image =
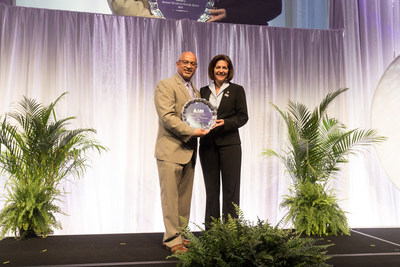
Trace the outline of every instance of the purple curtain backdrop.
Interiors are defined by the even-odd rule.
[[[15,1],[11,0],[0,0],[0,4],[3,3],[9,5],[13,5],[13,2]]]

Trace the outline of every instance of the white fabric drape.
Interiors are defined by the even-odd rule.
[[[347,114],[347,124],[355,127],[370,128],[371,107],[375,90],[382,75],[391,62],[400,54],[400,1],[396,0],[333,0],[331,6],[333,14],[329,25],[334,28],[344,27],[345,31],[344,43],[346,76],[347,86],[352,89],[348,92],[349,108],[354,111]],[[349,172],[349,178],[342,185],[348,193],[343,194],[345,210],[349,211],[348,217],[352,225],[391,226],[400,224],[400,191],[392,183],[383,171],[374,149],[370,153],[366,153],[364,157],[352,157]],[[400,122],[397,115],[393,114],[393,123],[399,124]]]
[[[289,99],[304,103],[313,108],[327,93],[342,87],[351,87],[350,91],[332,103],[331,114],[348,124],[349,128],[368,127],[368,113],[373,86],[367,90],[352,81],[350,75],[362,76],[362,66],[350,68],[351,44],[342,30],[312,30],[241,25],[201,23],[185,20],[179,21],[46,10],[0,5],[0,110],[2,115],[25,95],[47,104],[65,91],[70,92],[58,106],[58,117],[78,116],[73,127],[92,127],[98,130],[97,138],[110,150],[102,155],[93,155],[92,167],[81,180],[65,184],[66,196],[61,208],[70,216],[59,216],[64,229],[55,234],[78,234],[163,231],[157,170],[153,154],[157,127],[157,119],[153,102],[153,93],[157,81],[173,75],[176,71],[175,62],[182,51],[192,50],[198,57],[199,66],[193,82],[198,87],[208,84],[207,69],[208,63],[215,54],[224,53],[232,58],[236,73],[233,81],[245,87],[250,120],[241,130],[243,152],[241,198],[241,206],[247,218],[268,220],[273,224],[278,223],[285,211],[279,209],[280,197],[288,191],[289,180],[279,162],[273,159],[264,159],[260,155],[264,148],[280,149],[285,147],[285,127],[279,116],[269,103],[273,103],[284,109]],[[350,226],[364,226],[398,225],[400,221],[386,212],[399,213],[396,201],[399,195],[382,172],[373,151],[365,157],[356,157],[335,184],[339,196],[344,199],[343,208],[349,212]],[[193,195],[191,221],[203,225],[205,195],[200,164],[197,164]],[[363,211],[365,199],[385,208]],[[0,193],[5,193],[2,187]]]

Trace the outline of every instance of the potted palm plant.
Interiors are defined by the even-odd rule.
[[[387,138],[378,135],[376,130],[368,130],[356,129],[347,131],[345,126],[336,119],[327,115],[327,109],[330,103],[339,95],[349,89],[343,88],[326,95],[322,102],[311,112],[304,104],[289,101],[287,113],[281,110],[276,106],[272,105],[280,114],[286,123],[289,145],[287,151],[276,152],[270,149],[265,149],[262,155],[276,157],[283,163],[291,178],[292,184],[288,195],[284,196],[280,206],[289,210],[282,220],[286,223],[292,223],[296,231],[310,235],[326,235],[349,234],[347,218],[345,213],[339,205],[334,190],[330,188],[332,180],[339,172],[342,164],[347,163],[349,155],[361,152],[360,148],[383,141]]]
[[[0,238],[4,238],[6,234],[11,233],[20,239],[39,235],[45,237],[54,229],[61,229],[61,223],[55,218],[55,213],[63,213],[58,204],[64,194],[60,184],[70,176],[79,178],[84,172],[88,164],[87,152],[94,150],[100,152],[105,149],[90,135],[95,133],[95,129],[80,129],[68,130],[66,126],[76,117],[70,117],[58,120],[55,114],[55,107],[57,103],[66,93],[64,93],[48,106],[44,106],[33,99],[23,97],[15,111],[6,114],[0,125],[0,169],[2,176],[6,179],[5,183],[6,193],[4,206],[0,213]]]

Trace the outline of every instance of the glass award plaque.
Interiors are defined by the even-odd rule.
[[[202,98],[195,98],[190,100],[184,105],[182,113],[182,118],[185,123],[194,128],[201,128],[207,130],[211,129],[214,126],[217,115],[217,110],[211,103],[206,100]]]
[[[209,11],[214,5],[214,0],[149,0],[150,8],[151,13],[156,16],[161,18],[174,19],[180,20],[181,19],[187,19],[204,22],[210,18]]]

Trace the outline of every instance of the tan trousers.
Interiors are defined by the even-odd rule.
[[[171,247],[182,243],[182,237],[178,235],[181,227],[186,227],[181,222],[180,217],[185,218],[186,222],[189,222],[190,211],[194,174],[194,169],[195,165],[193,159],[187,164],[184,165],[158,160],[157,163],[161,193],[161,200],[164,223],[166,231],[164,234],[163,240],[167,246]]]

